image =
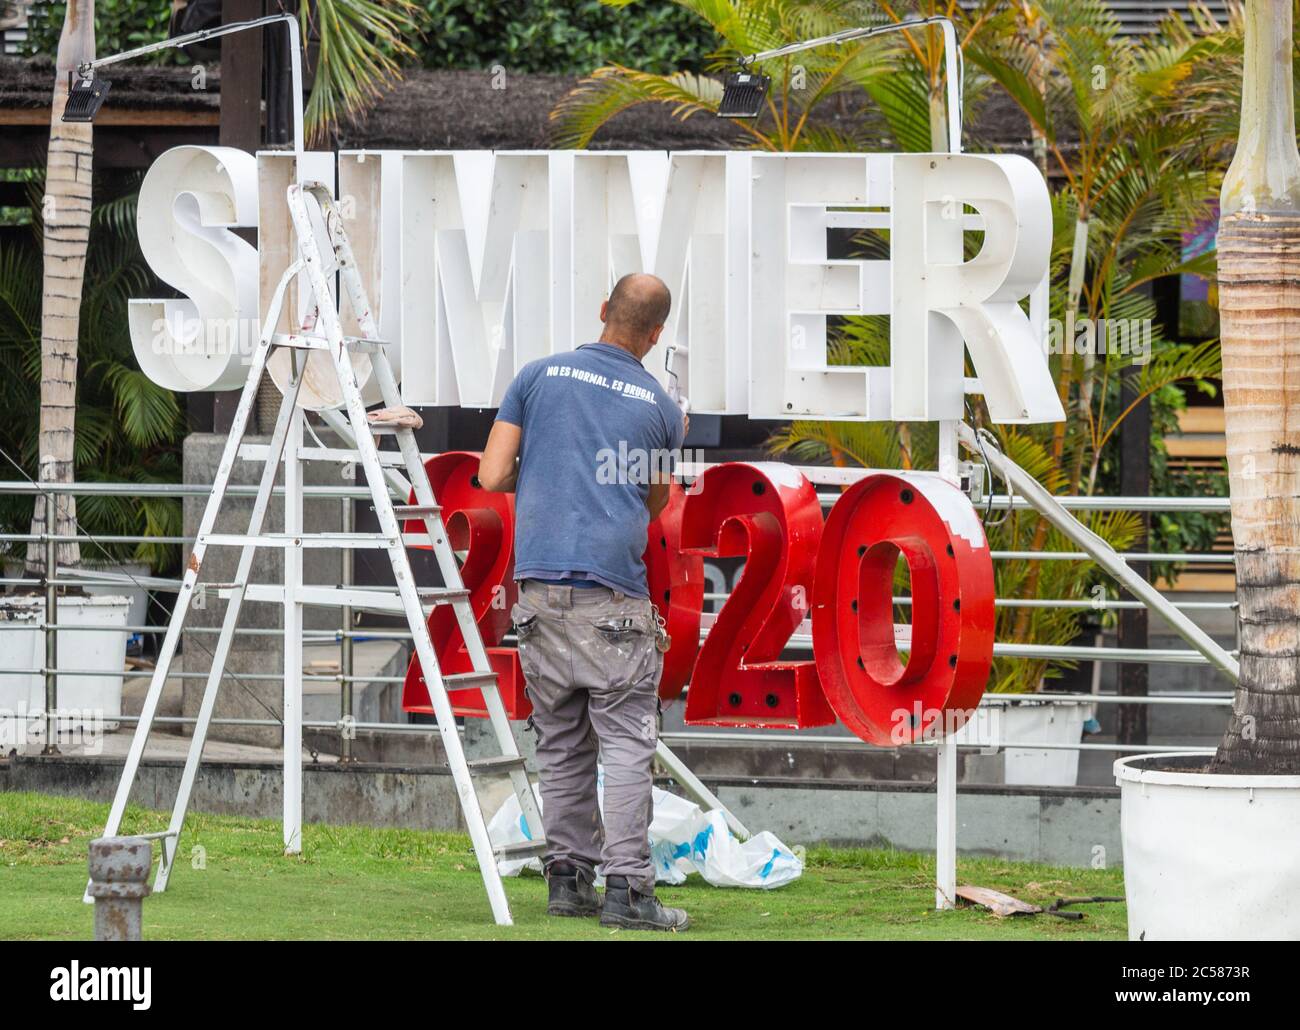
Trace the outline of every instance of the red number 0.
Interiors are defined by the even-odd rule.
[[[966,496],[935,476],[879,474],[858,481],[840,497],[828,517],[817,563],[813,623],[814,652],[826,697],[847,728],[871,744],[896,746],[953,732],[968,719],[984,691],[991,667],[994,631],[994,583],[991,557],[981,522]],[[895,638],[892,595],[895,569],[900,553],[907,562],[911,580],[912,620],[907,662],[901,662]]]

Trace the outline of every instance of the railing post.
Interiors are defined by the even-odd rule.
[[[340,667],[341,677],[340,762],[347,763],[355,761],[353,753],[353,741],[355,734],[353,712],[353,690],[354,656],[352,631],[354,621],[352,607],[344,606],[341,611],[343,634],[341,638]],[[352,548],[342,548],[342,583],[345,588],[352,585],[354,576],[354,552]],[[342,533],[353,533],[354,511],[354,501],[346,496],[342,503]]]
[[[142,933],[142,901],[151,892],[147,882],[152,863],[152,842],[144,837],[106,837],[92,840],[89,849],[89,865],[90,883],[87,893],[94,901],[94,940],[99,941],[139,941]]]
[[[60,754],[57,744],[58,695],[57,672],[58,657],[57,636],[57,525],[53,491],[45,494],[44,542],[44,582],[46,597],[45,609],[44,660],[45,702],[45,741],[41,754],[47,756]]]
[[[939,910],[952,909],[956,902],[957,822],[956,817],[957,795],[957,744],[946,725],[940,725],[936,749],[936,862],[935,907]],[[938,471],[947,482],[959,488],[960,478],[958,468],[959,450],[957,421],[944,420],[939,422]]]

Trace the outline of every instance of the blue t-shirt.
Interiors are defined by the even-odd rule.
[[[646,502],[653,471],[670,472],[684,436],[682,411],[653,376],[627,351],[612,344],[592,343],[566,353],[529,362],[507,389],[496,419],[522,427],[520,465],[516,489],[515,578],[587,578],[632,596],[648,597],[644,561],[649,517]]]

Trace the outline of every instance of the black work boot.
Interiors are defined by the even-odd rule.
[[[566,862],[556,862],[547,869],[549,895],[547,911],[548,915],[568,917],[585,917],[598,915],[601,911],[601,900],[594,887],[592,875]]]
[[[655,930],[677,932],[687,929],[690,925],[687,913],[681,909],[664,907],[653,893],[643,894],[631,887],[625,877],[613,875],[606,877],[606,888],[600,925],[642,930]]]

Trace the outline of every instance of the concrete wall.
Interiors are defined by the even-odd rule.
[[[923,783],[826,781],[746,778],[708,778],[707,783],[752,830],[770,829],[789,846],[822,842],[927,851],[934,849],[935,803],[932,786]],[[1117,788],[1015,788],[971,785],[958,792],[958,841],[959,853],[1073,866],[1120,865],[1119,800]],[[450,774],[440,766],[304,765],[304,813],[305,821],[452,830],[463,826]],[[194,791],[195,810],[278,819],[281,812],[281,770],[277,763],[204,763]],[[122,762],[81,758],[16,758],[0,762],[0,790],[27,791],[105,801],[112,799]],[[181,761],[145,761],[132,801],[152,808],[169,809],[183,765]]]
[[[906,783],[819,784],[793,780],[786,784],[712,780],[709,785],[750,830],[768,829],[789,846],[819,842],[894,848],[907,851],[934,851],[936,831],[935,797],[932,786]],[[1121,859],[1118,788],[1102,791],[1085,788],[1024,788],[972,786],[958,790],[958,853],[1069,866],[1120,865]]]
[[[283,710],[282,685],[272,680],[227,679],[218,697],[215,714],[221,718],[279,718]],[[187,615],[182,641],[184,673],[208,672],[216,634],[188,632],[195,627],[219,628],[227,605],[212,592],[196,595],[199,603]],[[283,670],[283,645],[279,635],[236,635],[226,670],[235,673],[277,674]],[[186,437],[183,447],[183,480],[187,483],[212,483],[226,442],[225,434],[195,434]],[[304,555],[304,582],[334,585],[341,581],[341,551],[308,548]],[[304,527],[307,532],[339,532],[342,524],[342,499],[315,499],[304,502]],[[233,582],[240,549],[216,546],[206,551],[199,584]],[[216,532],[247,533],[253,497],[226,495],[217,521]],[[270,746],[279,745],[279,728],[216,726],[212,727],[212,738]],[[304,463],[304,482],[310,485],[351,485],[354,481],[353,468],[317,462]],[[283,582],[283,549],[267,548],[256,551],[251,582],[279,584]],[[240,627],[280,628],[283,624],[280,605],[246,602],[241,609]],[[338,629],[339,609],[306,608],[303,622],[308,629]],[[209,498],[186,497],[183,506],[184,534],[194,537]],[[237,460],[229,481],[233,485],[257,485],[263,468],[261,461]],[[193,719],[200,705],[204,680],[186,678],[183,687],[182,714]],[[283,501],[273,496],[267,512],[263,531],[283,532]],[[270,437],[246,436],[246,444],[266,444]],[[321,437],[328,446],[337,443],[331,435]]]

